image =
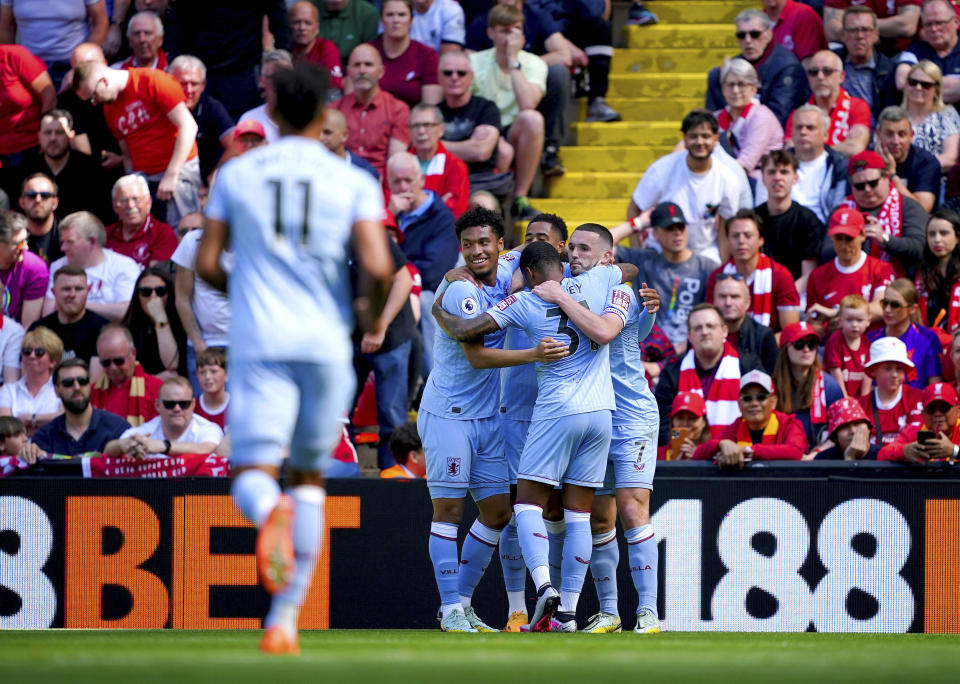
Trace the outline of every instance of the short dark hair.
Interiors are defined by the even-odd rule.
[[[542,275],[546,273],[547,269],[552,266],[560,268],[562,263],[558,251],[551,245],[545,242],[533,242],[525,247],[521,255],[519,266],[520,270],[529,269]]]
[[[597,235],[607,248],[612,249],[614,245],[612,236],[609,230],[604,226],[594,223],[585,223],[576,227],[573,232],[575,233],[579,231],[592,233]]]
[[[406,422],[395,429],[391,435],[389,441],[389,447],[394,458],[398,464],[404,465],[408,462],[409,451],[420,451],[423,447],[415,424],[411,422]]]
[[[79,267],[66,264],[60,268],[54,273],[53,281],[55,285],[57,280],[60,276],[71,276],[87,278],[85,270]]]
[[[716,116],[711,112],[704,108],[698,108],[689,112],[682,120],[681,130],[684,135],[691,129],[706,123],[715,134],[719,132],[719,125]]]
[[[225,347],[218,346],[208,347],[202,352],[196,355],[196,366],[198,369],[202,366],[214,365],[219,366],[225,370],[227,367],[227,352]]]
[[[762,219],[758,213],[753,208],[742,208],[735,213],[731,218],[727,220],[726,225],[727,234],[729,237],[729,230],[730,226],[734,221],[741,220],[748,220],[753,222],[756,226],[760,237],[764,238],[764,227]]]
[[[25,190],[27,183],[32,180],[38,178],[44,179],[51,183],[54,195],[58,197],[59,191],[57,183],[52,177],[45,173],[41,172],[34,172],[25,177],[21,184],[21,196]]]
[[[6,439],[16,435],[25,433],[26,429],[21,419],[15,416],[0,416],[0,439]]]
[[[539,213],[530,220],[527,225],[539,222],[550,224],[553,230],[557,235],[561,241],[566,241],[568,237],[568,229],[564,220],[556,214],[546,213]]]
[[[726,323],[721,311],[716,305],[708,302],[701,302],[694,306],[690,311],[687,317],[687,329],[690,330],[690,321],[693,315],[701,311],[708,310],[713,311],[718,317],[721,322],[726,326]]]
[[[480,226],[488,226],[501,239],[504,235],[504,226],[503,217],[497,213],[479,206],[466,210],[455,222],[455,232],[459,241],[462,232],[470,228]]]
[[[53,372],[52,377],[54,384],[57,384],[59,380],[59,374],[63,369],[78,367],[89,373],[89,365],[85,360],[79,357],[64,358],[60,363],[58,363]]]
[[[790,166],[796,172],[798,169],[798,161],[794,154],[789,150],[773,150],[762,157],[760,164],[761,172],[767,165],[772,163],[775,166]]]
[[[329,85],[329,77],[327,68],[298,61],[291,69],[280,69],[273,74],[273,80],[276,90],[276,108],[281,117],[295,130],[299,131],[305,128],[320,115],[325,105],[327,92]]]
[[[41,117],[40,121],[42,125],[43,120],[48,118],[63,119],[67,122],[67,126],[69,130],[74,130],[74,118],[71,112],[65,109],[56,108],[46,111]]]

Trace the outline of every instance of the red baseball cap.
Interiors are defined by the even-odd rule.
[[[848,175],[851,176],[856,173],[868,169],[878,169],[882,171],[886,170],[886,165],[881,157],[877,152],[870,150],[866,150],[850,158],[848,165]]]
[[[948,403],[951,407],[958,405],[958,396],[956,391],[952,385],[944,382],[937,382],[931,384],[924,389],[922,396],[922,403],[924,408],[936,401],[942,401]]]
[[[852,238],[857,237],[864,233],[865,223],[862,213],[857,210],[847,207],[841,207],[834,211],[829,220],[828,236],[838,235],[846,235]]]
[[[266,135],[265,131],[261,123],[253,119],[245,119],[237,124],[234,130],[234,137],[235,139],[244,134],[255,134],[265,139]]]
[[[808,337],[812,337],[816,338],[818,342],[821,340],[820,336],[814,328],[807,322],[795,322],[786,326],[781,332],[780,345],[781,349],[797,341]]]
[[[846,424],[854,422],[865,421],[873,428],[872,422],[863,409],[859,402],[855,399],[851,397],[844,397],[830,405],[827,410],[828,420],[828,435],[833,436],[836,430]]]
[[[687,391],[685,392],[679,392],[674,398],[669,416],[671,417],[682,411],[693,413],[696,417],[702,417],[706,415],[706,409],[705,402],[702,396],[694,392]]]

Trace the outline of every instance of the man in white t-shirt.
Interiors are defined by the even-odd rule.
[[[196,375],[196,356],[210,346],[227,346],[230,321],[230,304],[227,294],[213,288],[204,281],[196,277],[195,269],[196,253],[203,231],[196,230],[186,233],[170,260],[177,266],[174,285],[176,308],[187,337],[187,366],[188,378],[193,386],[195,394],[201,391]],[[233,263],[233,255],[229,251],[221,255],[220,262],[225,271],[231,272]]]
[[[90,212],[80,211],[66,216],[60,223],[61,245],[65,256],[53,262],[50,269],[50,280],[43,308],[43,316],[51,313],[57,308],[53,292],[54,275],[63,266],[67,264],[84,269],[88,284],[87,308],[114,322],[122,321],[133,295],[136,281],[141,271],[140,265],[132,259],[104,247],[106,240],[105,228],[101,221]]]
[[[719,127],[716,117],[706,109],[695,109],[685,116],[681,126],[686,151],[672,153],[655,161],[642,176],[633,193],[627,211],[627,218],[631,219],[663,202],[672,202],[678,205],[687,219],[688,245],[693,252],[722,264],[730,257],[724,228],[726,221],[739,210],[741,189],[739,179],[726,165],[714,162],[712,153],[717,144]]]
[[[258,81],[258,86],[265,103],[248,111],[238,117],[237,122],[252,119],[262,124],[268,144],[274,141],[279,137],[278,127],[275,118],[275,92],[273,84],[273,76],[278,70],[292,67],[292,56],[285,50],[271,50],[264,53],[261,60],[261,71]]]
[[[410,34],[410,38],[424,44],[441,54],[446,52],[462,50],[465,43],[465,21],[464,12],[459,3],[454,0],[413,0],[414,11]]]
[[[23,327],[9,316],[3,315],[2,325],[0,325],[0,365],[2,365],[2,378],[3,384],[15,382],[19,379],[21,372],[20,352],[23,337],[25,332]],[[0,300],[2,300],[6,290],[0,283]]]
[[[107,443],[102,453],[111,456],[125,455],[133,458],[172,456],[191,454],[210,454],[223,440],[223,432],[215,423],[194,414],[195,401],[190,383],[184,378],[177,376],[168,379],[161,385],[156,403],[158,415],[140,426],[128,428],[120,437]]]

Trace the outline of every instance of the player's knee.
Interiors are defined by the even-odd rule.
[[[633,488],[618,491],[617,502],[621,518],[625,528],[637,527],[649,524],[650,520],[649,509],[650,491],[645,489]]]
[[[462,519],[463,508],[463,504],[462,500],[448,499],[434,499],[433,504],[434,512],[432,521],[459,525]]]

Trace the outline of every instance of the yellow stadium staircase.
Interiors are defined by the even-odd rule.
[[[658,16],[659,24],[644,26],[622,26],[624,48],[616,48],[612,64],[608,103],[623,116],[623,121],[611,123],[586,123],[586,100],[580,102],[579,121],[573,124],[577,145],[561,147],[560,156],[566,170],[565,175],[548,179],[548,197],[534,199],[537,210],[559,214],[571,227],[590,221],[613,227],[625,219],[627,205],[635,184],[652,161],[669,152],[680,139],[680,123],[685,112],[704,105],[707,71],[738,52],[733,19],[743,9],[760,6],[759,1],[727,0],[648,0],[645,6]],[[625,3],[615,14],[615,20],[625,16]]]

